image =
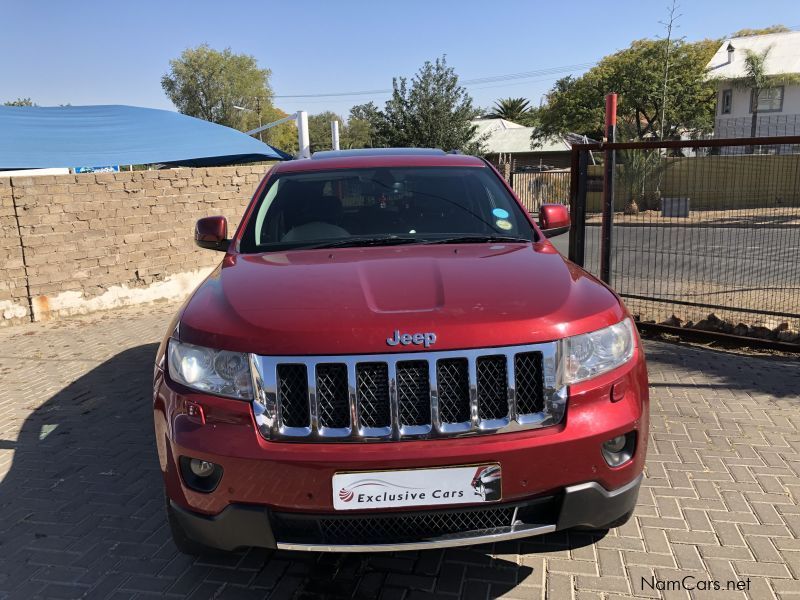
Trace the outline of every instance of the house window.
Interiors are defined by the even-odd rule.
[[[759,95],[758,100],[757,112],[778,112],[782,110],[784,91],[784,86],[762,89]],[[750,113],[754,112],[755,106],[755,89],[751,93],[751,104]]]
[[[722,90],[720,109],[720,114],[730,114],[732,110],[732,89]]]

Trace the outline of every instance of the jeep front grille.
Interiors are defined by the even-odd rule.
[[[252,356],[256,384],[256,397],[253,406],[259,429],[265,438],[302,441],[378,441],[504,432],[555,425],[563,419],[566,403],[566,388],[560,385],[558,346],[555,342],[525,346],[472,350],[353,356],[284,357]]]

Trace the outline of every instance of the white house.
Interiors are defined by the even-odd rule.
[[[486,157],[497,166],[509,163],[512,169],[545,165],[553,167],[569,167],[570,163],[571,144],[562,137],[549,138],[535,148],[531,148],[531,138],[534,128],[524,126],[514,122],[498,118],[482,118],[471,121],[477,127],[476,137],[483,140]]]
[[[765,66],[768,75],[793,75],[797,77],[800,72],[800,31],[748,36],[725,40],[707,66],[708,77],[717,83],[717,105],[715,121],[715,137],[750,137],[754,98],[753,90],[738,84],[735,80],[745,76],[745,59],[748,51],[759,53],[769,50]],[[778,80],[773,88],[762,91],[758,101],[756,136],[800,135],[800,83]]]

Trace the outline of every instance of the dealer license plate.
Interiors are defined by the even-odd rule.
[[[334,506],[335,510],[352,510],[449,505],[497,501],[502,498],[501,479],[501,466],[497,463],[479,465],[423,469],[343,473],[334,474],[332,482]]]

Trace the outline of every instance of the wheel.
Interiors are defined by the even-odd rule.
[[[199,555],[204,555],[221,554],[220,550],[195,541],[189,538],[186,534],[176,516],[174,510],[170,504],[169,499],[165,497],[166,503],[166,510],[169,526],[173,541],[179,552],[184,554],[196,556]]]

